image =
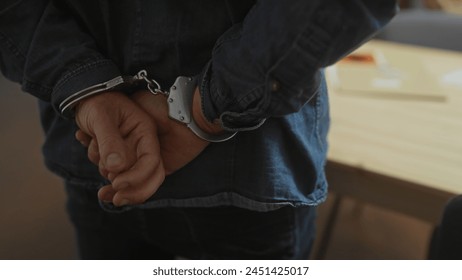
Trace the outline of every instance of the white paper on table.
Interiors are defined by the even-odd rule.
[[[440,80],[443,85],[450,85],[462,87],[462,69],[458,69],[458,70],[453,71],[446,74],[441,77],[441,80]]]

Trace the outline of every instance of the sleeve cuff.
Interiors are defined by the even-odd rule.
[[[210,61],[204,68],[201,74],[196,77],[201,96],[203,112],[208,121],[213,122],[218,118],[224,130],[235,132],[253,130],[259,128],[264,123],[266,119],[254,116],[248,112],[241,113],[228,111],[220,112],[215,105],[212,96],[218,89],[213,87],[211,82],[212,76],[212,66]]]
[[[64,100],[73,94],[81,90],[97,84],[105,82],[114,78],[120,76],[120,72],[116,65],[111,60],[102,59],[101,60],[91,61],[82,65],[74,70],[64,75],[58,82],[53,91],[51,101],[54,109],[58,112],[60,112],[59,107]]]

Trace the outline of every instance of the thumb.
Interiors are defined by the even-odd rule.
[[[76,109],[76,123],[83,132],[96,139],[97,147],[99,158],[99,164],[100,170],[104,170],[108,173],[118,173],[125,170],[128,165],[127,158],[130,153],[127,151],[128,147],[120,130],[121,124],[125,118],[126,113],[124,108],[132,102],[124,94],[116,92],[108,92],[92,96],[79,102]]]
[[[118,173],[124,170],[127,164],[127,147],[119,129],[119,126],[111,116],[107,115],[99,119],[99,120],[94,126],[94,133],[98,144],[98,148],[100,156],[100,165],[110,173]]]

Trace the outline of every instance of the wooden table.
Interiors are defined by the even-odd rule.
[[[448,11],[446,12],[462,15],[462,1],[460,0],[438,0],[439,4],[442,6],[443,10]]]
[[[329,83],[332,122],[329,139],[330,147],[328,157],[327,172],[331,191],[337,194],[345,195],[407,214],[434,224],[438,222],[443,208],[448,199],[462,193],[462,85],[442,83],[443,76],[462,71],[462,53],[436,50],[427,48],[403,45],[378,41],[370,41],[364,47],[380,49],[383,53],[404,57],[412,55],[421,59],[423,67],[436,79],[438,88],[445,96],[444,100],[411,99],[390,97],[372,97],[365,95],[355,95],[339,92]]]

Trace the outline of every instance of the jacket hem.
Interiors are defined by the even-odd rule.
[[[327,186],[318,188],[310,195],[311,199],[304,201],[299,201],[289,200],[268,202],[260,201],[243,196],[237,193],[229,192],[223,192],[211,196],[180,199],[161,199],[151,200],[141,205],[117,207],[110,203],[100,201],[100,204],[103,210],[115,213],[128,211],[134,209],[146,209],[157,208],[174,207],[191,208],[198,207],[203,208],[214,207],[231,206],[259,212],[264,212],[273,211],[286,206],[293,207],[309,207],[316,206],[325,201],[327,197]]]

